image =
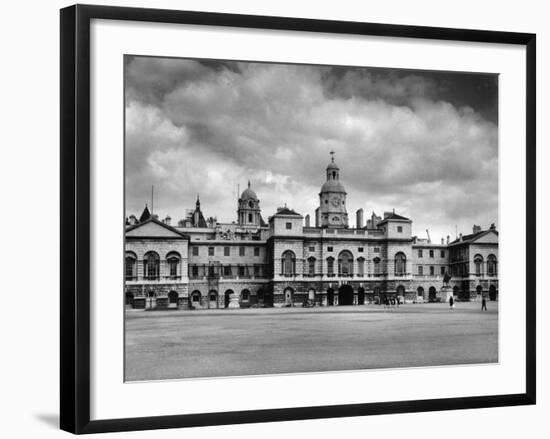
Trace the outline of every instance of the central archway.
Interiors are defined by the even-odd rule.
[[[353,289],[350,285],[343,285],[339,288],[338,295],[338,304],[341,305],[353,305],[353,298],[354,294]]]
[[[437,295],[437,291],[435,287],[431,286],[429,289],[429,301],[431,302],[435,302],[436,300]]]

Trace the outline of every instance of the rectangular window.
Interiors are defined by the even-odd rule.
[[[313,246],[309,246],[308,250],[311,252],[315,251],[315,247]]]
[[[360,258],[357,262],[358,274],[360,276],[364,276],[364,259]]]
[[[433,250],[429,250],[429,257],[432,258],[434,257],[434,252]]]
[[[191,269],[191,273],[192,277],[198,277],[199,272],[198,267],[199,266],[192,266]]]
[[[224,247],[224,256],[230,256],[230,247]]]
[[[403,227],[401,226],[397,226],[397,231],[398,233],[402,233],[403,231]]]
[[[430,266],[430,274],[432,277],[435,273],[435,271],[434,266]]]
[[[199,248],[197,246],[193,246],[195,247],[192,247],[192,255],[194,256],[198,256],[199,254]]]
[[[420,249],[418,251],[418,257],[421,258],[423,257],[423,251],[424,250]]]
[[[380,248],[378,247],[374,247],[374,253],[380,253]]]
[[[170,277],[172,278],[176,278],[178,274],[178,270],[177,270],[179,262],[179,260],[175,259],[173,259],[169,261],[169,265]]]
[[[444,275],[446,271],[446,267],[445,266],[441,266],[443,267],[440,267],[440,274],[443,275]]]
[[[418,275],[423,275],[423,266],[418,266]]]
[[[224,266],[223,267],[223,275],[226,276],[231,276],[231,266],[227,265],[226,265]]]
[[[210,256],[214,256],[215,252],[214,254],[214,247],[208,247],[208,255]]]
[[[440,256],[441,258],[445,258],[445,251],[443,250],[440,251]]]
[[[238,269],[238,275],[242,277],[243,276],[245,276],[245,267],[243,266],[239,266]]]
[[[359,247],[358,250],[358,252],[362,252],[360,253],[364,252],[364,248],[363,247]]]
[[[256,277],[260,277],[261,275],[261,266],[257,264],[255,264],[254,267],[254,276]]]
[[[134,272],[135,260],[131,258],[126,258],[126,267],[125,265],[126,271],[126,279],[129,280],[133,279],[134,275]]]
[[[254,256],[260,256],[260,248],[258,247],[254,247]]]
[[[248,215],[248,222],[251,223],[253,222],[253,216],[250,212]]]
[[[287,230],[291,230],[292,228],[292,223],[288,222],[286,224],[286,228]]]
[[[328,275],[333,275],[334,273],[334,260],[331,258],[330,257],[327,261],[327,269]]]
[[[243,246],[239,247],[239,256],[245,256],[245,248],[246,247]]]

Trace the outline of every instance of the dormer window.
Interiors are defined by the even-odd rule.
[[[403,227],[401,226],[397,226],[397,231],[398,233],[402,233],[403,231]]]

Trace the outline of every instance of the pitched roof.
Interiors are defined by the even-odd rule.
[[[411,221],[410,219],[400,215],[393,213],[387,217],[381,220],[378,224],[380,224],[386,221],[390,220],[394,220]]]
[[[487,230],[484,230],[474,233],[462,236],[462,240],[460,240],[460,238],[455,239],[454,241],[450,242],[450,246],[452,244],[470,242],[474,241],[479,238],[489,233],[490,232],[494,232],[498,234],[497,230],[493,228],[491,228]]]
[[[262,216],[260,214],[260,226],[262,227],[266,227],[267,225]]]
[[[195,216],[194,214],[191,218],[191,221],[194,227],[202,228],[206,228],[207,226],[207,224],[202,212],[199,208],[198,210],[198,220],[195,224]]]
[[[293,210],[286,207],[283,208],[280,209],[279,208],[274,216],[281,215],[302,216],[301,215]]]
[[[143,222],[126,227],[125,233],[127,233],[144,226],[150,223],[152,223],[162,227],[163,228],[168,230],[171,232],[181,236],[183,238],[188,238],[188,236],[173,227],[166,224],[152,217],[151,217]]]
[[[144,209],[139,219],[139,222],[142,223],[147,220],[151,218],[151,215],[149,210],[147,204],[146,204]]]

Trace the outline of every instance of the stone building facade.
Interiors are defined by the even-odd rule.
[[[380,216],[373,213],[364,226],[362,208],[356,214],[356,228],[350,227],[346,205],[346,191],[340,179],[340,170],[332,158],[326,169],[326,179],[319,194],[319,205],[315,213],[315,226],[311,226],[310,219],[287,207],[280,208],[265,222],[261,214],[260,200],[249,184],[238,199],[236,223],[218,223],[215,218],[205,219],[198,198],[194,212],[190,211],[187,218],[172,226],[170,217],[160,220],[148,211],[147,206],[138,221],[133,215],[128,218],[126,231],[125,284],[126,306],[136,308],[215,309],[221,308],[356,305],[381,304],[392,298],[402,303],[420,303],[441,300],[439,295],[446,272],[451,275],[450,285],[456,300],[479,300],[484,296],[491,300],[498,300],[498,232],[492,224],[487,230],[475,225],[471,234],[458,236],[454,241],[435,243],[412,235],[412,220],[392,211]]]

